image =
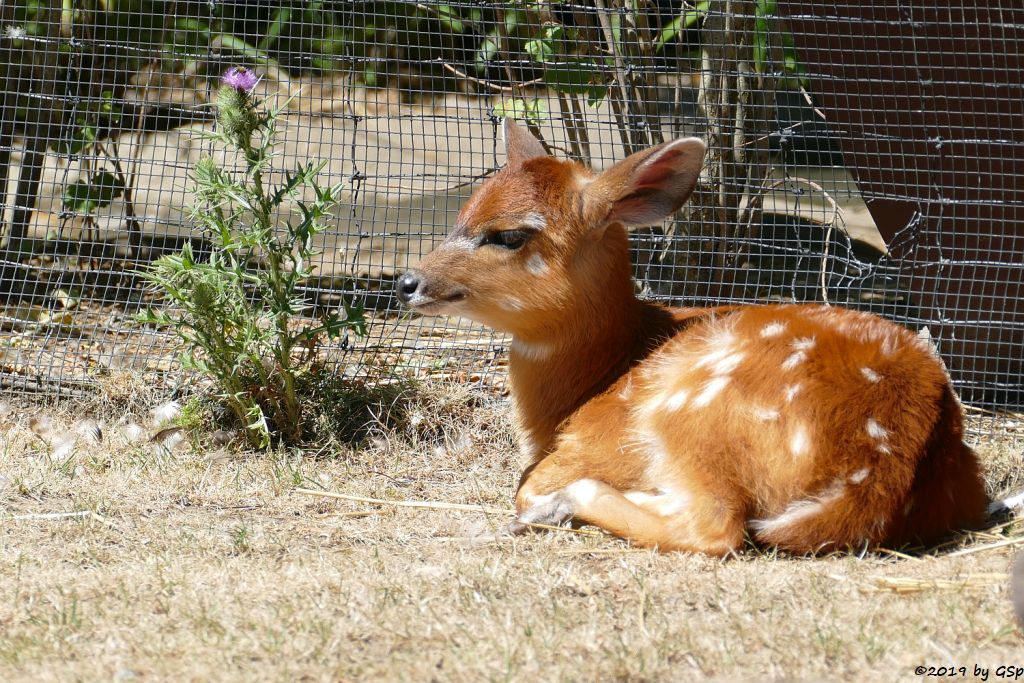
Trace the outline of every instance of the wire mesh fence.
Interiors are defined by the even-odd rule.
[[[699,191],[673,221],[633,233],[636,284],[644,296],[678,305],[807,300],[874,311],[925,333],[937,344],[963,397],[980,410],[1014,411],[1024,399],[1024,70],[1024,10],[1007,0],[980,7],[949,2],[918,9],[899,2],[698,1],[478,2],[199,2],[195,0],[13,0],[0,8],[0,330],[0,383],[8,390],[74,391],[113,371],[166,374],[176,367],[170,336],[136,321],[139,309],[155,303],[137,271],[188,243],[202,255],[210,240],[189,222],[191,167],[206,154],[231,161],[195,132],[216,125],[212,104],[219,76],[231,66],[246,65],[261,76],[256,92],[267,106],[286,106],[275,168],[281,174],[310,159],[325,159],[324,182],[343,182],[345,197],[318,243],[319,266],[306,288],[310,314],[346,300],[364,304],[370,316],[369,334],[321,350],[343,373],[360,374],[376,368],[502,386],[505,339],[464,321],[406,317],[392,295],[395,278],[444,235],[472,187],[503,164],[499,121],[508,115],[524,121],[552,152],[601,168],[645,146],[683,135],[703,136],[710,148]]]

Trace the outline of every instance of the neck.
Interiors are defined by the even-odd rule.
[[[577,255],[575,284],[572,308],[560,315],[557,324],[549,324],[531,334],[526,330],[515,334],[510,353],[510,382],[523,436],[523,451],[533,460],[540,458],[552,445],[563,425],[582,405],[611,386],[639,360],[670,335],[677,325],[674,314],[662,306],[641,302],[635,297],[626,231],[616,224],[608,228],[600,241]]]

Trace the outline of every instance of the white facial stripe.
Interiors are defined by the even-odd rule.
[[[543,230],[548,226],[543,215],[538,213],[529,213],[523,218],[522,223],[524,227],[536,230]]]
[[[514,296],[508,296],[497,301],[499,307],[505,310],[513,312],[520,312],[524,311],[526,307],[523,301]]]

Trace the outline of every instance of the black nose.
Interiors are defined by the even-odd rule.
[[[397,282],[397,296],[402,303],[409,303],[419,287],[421,282],[419,277],[414,271],[409,271],[402,275]]]

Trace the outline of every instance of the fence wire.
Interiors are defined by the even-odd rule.
[[[936,343],[963,398],[978,411],[1016,411],[1024,400],[1024,70],[1024,10],[1013,0],[995,0],[986,7],[943,1],[924,9],[895,1],[822,3],[789,1],[397,2],[214,3],[191,0],[15,0],[0,7],[0,383],[6,390],[60,393],[82,389],[115,372],[174,374],[172,338],[135,320],[140,308],[155,303],[136,272],[188,242],[200,254],[210,241],[188,222],[190,169],[203,155],[224,155],[192,132],[214,126],[211,102],[223,71],[245,65],[261,75],[257,93],[267,106],[287,105],[275,167],[282,173],[309,159],[325,159],[324,182],[343,182],[347,194],[318,245],[320,264],[306,290],[311,314],[347,299],[367,306],[370,333],[321,350],[343,372],[358,376],[377,369],[503,386],[506,339],[465,321],[408,317],[393,296],[394,279],[443,237],[473,186],[501,166],[500,120],[511,115],[527,124],[553,152],[601,168],[638,149],[686,134],[706,138],[710,147],[700,189],[673,221],[633,233],[637,287],[645,297],[681,305],[813,301],[874,311],[921,332]]]

